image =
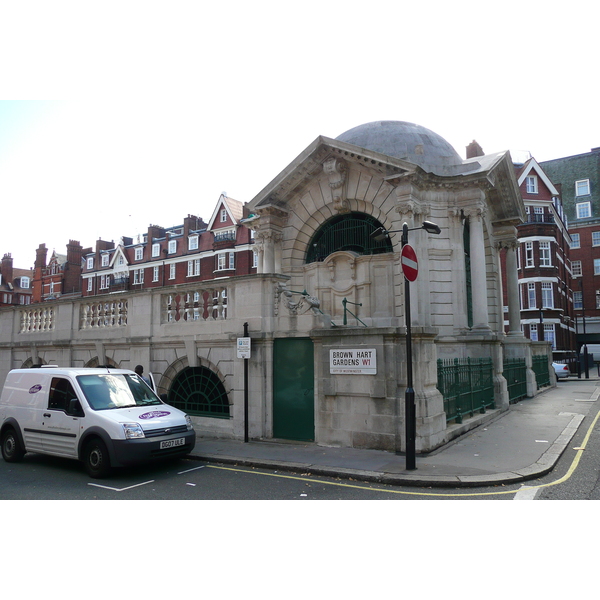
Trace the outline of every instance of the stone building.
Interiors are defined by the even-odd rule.
[[[529,396],[537,389],[531,369],[533,345],[521,332],[516,254],[518,225],[525,220],[525,212],[509,152],[462,158],[442,137],[423,127],[405,122],[381,121],[360,126],[334,138],[319,137],[245,206],[243,214],[214,213],[208,225],[233,216],[245,227],[254,247],[241,250],[256,257],[256,272],[194,280],[80,298],[0,313],[0,374],[24,364],[116,365],[130,368],[139,363],[154,374],[161,394],[191,414],[200,435],[242,438],[247,430],[250,438],[305,440],[320,444],[399,451],[405,449],[404,398],[407,379],[406,289],[410,290],[410,317],[417,428],[416,451],[433,450],[473,424],[452,422],[438,386],[438,359],[486,359],[491,363],[491,401],[498,410],[507,409],[509,400],[503,366],[505,357],[520,358],[526,363]],[[417,256],[418,278],[407,288],[403,277],[400,233],[405,228]],[[237,356],[237,341],[247,329],[251,342],[247,396],[245,392],[244,359]],[[505,334],[500,250],[505,249],[509,327]],[[424,220],[438,225],[441,234],[431,236],[423,227]]]

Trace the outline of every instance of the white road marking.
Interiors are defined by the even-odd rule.
[[[154,479],[149,481],[137,484],[123,488],[118,488],[92,483],[88,483],[88,485],[101,488],[106,489],[113,491],[120,492],[124,491],[145,485],[149,484],[154,482]]]
[[[517,492],[512,500],[534,500],[539,490],[539,488],[532,487],[528,487],[524,484]]]
[[[183,471],[178,473],[178,475],[184,474],[189,472],[201,469],[206,467],[203,465],[198,467],[197,467]]]

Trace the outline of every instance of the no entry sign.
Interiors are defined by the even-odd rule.
[[[412,246],[407,244],[402,247],[401,254],[401,263],[404,275],[407,280],[411,282],[416,280],[418,273],[418,263],[416,254]]]

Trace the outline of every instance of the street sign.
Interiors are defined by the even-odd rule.
[[[251,337],[241,337],[237,339],[237,358],[249,359],[251,356]]]
[[[402,247],[401,254],[401,262],[404,275],[407,280],[411,282],[416,280],[418,273],[418,263],[416,254],[412,246],[407,244]]]

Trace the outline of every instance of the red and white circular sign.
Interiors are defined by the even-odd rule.
[[[416,254],[412,246],[407,244],[402,247],[401,254],[401,264],[404,275],[408,281],[412,282],[416,280],[418,273],[418,263]]]

